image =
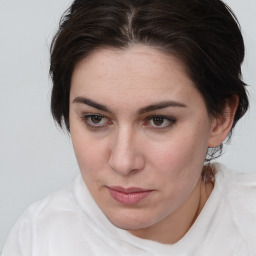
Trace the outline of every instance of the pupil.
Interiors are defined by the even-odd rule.
[[[160,117],[154,117],[153,119],[153,123],[158,126],[162,125],[164,120],[164,118]]]
[[[98,115],[95,115],[91,117],[92,122],[94,123],[98,123],[102,120],[102,116]]]

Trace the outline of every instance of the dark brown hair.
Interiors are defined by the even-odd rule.
[[[59,29],[52,42],[51,49],[51,61],[50,72],[53,84],[51,103],[51,109],[53,117],[60,126],[64,123],[69,132],[69,98],[71,78],[75,65],[82,59],[98,48],[107,46],[125,49],[136,44],[142,44],[150,46],[176,56],[184,63],[188,74],[204,98],[208,112],[213,116],[221,115],[226,100],[235,95],[239,95],[239,105],[234,120],[232,130],[236,123],[246,112],[249,103],[245,89],[245,85],[241,79],[241,66],[244,56],[244,44],[237,19],[229,7],[219,0],[76,0],[64,14],[60,22]],[[219,147],[208,151],[209,158],[213,157],[216,152],[221,152],[222,144]]]

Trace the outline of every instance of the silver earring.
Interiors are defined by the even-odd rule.
[[[205,167],[202,173],[202,179],[204,182],[205,183],[211,182],[214,183],[215,179],[216,170],[215,169],[213,165],[209,160],[208,163],[203,167]]]

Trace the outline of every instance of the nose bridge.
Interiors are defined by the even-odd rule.
[[[139,147],[138,134],[130,127],[124,126],[119,128],[117,133],[115,135],[112,146],[111,150],[111,154],[109,162],[110,166],[114,171],[119,173],[123,175],[126,175],[135,170],[140,170],[143,166],[143,159],[142,152],[140,152]]]

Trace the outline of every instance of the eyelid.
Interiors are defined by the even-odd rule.
[[[81,117],[80,117],[83,122],[88,128],[93,129],[102,129],[107,128],[111,125],[113,124],[112,120],[108,117],[102,114],[98,113],[83,113]],[[169,116],[161,115],[154,114],[156,115],[151,115],[146,117],[143,124],[144,126],[148,126],[150,129],[157,130],[163,130],[169,128],[173,125],[174,125],[177,120],[175,120],[177,119]],[[153,125],[149,123],[154,118],[161,118],[168,122],[168,123],[162,126],[163,125]],[[99,116],[105,119],[107,120],[102,124],[99,124],[91,122],[89,119],[94,116]]]
[[[164,115],[159,115],[156,114],[148,116],[147,115],[146,119],[158,118],[156,117],[161,118],[162,118],[172,121],[177,120],[173,117],[172,117]]]
[[[97,113],[83,113],[81,117],[80,117],[82,121],[86,124],[86,126],[92,129],[100,129],[105,128],[112,124],[112,123],[108,117],[104,115]],[[91,117],[93,117],[94,116],[99,116],[108,120],[109,123],[107,124],[100,124],[98,126],[95,122],[95,124],[93,124],[87,120]]]
[[[162,118],[170,122],[168,125],[162,126],[152,126],[151,129],[163,129],[168,128],[173,125],[174,125],[177,120],[178,119],[169,116],[161,115],[151,115],[147,117],[146,116],[146,121],[149,121],[153,119],[154,118]]]

